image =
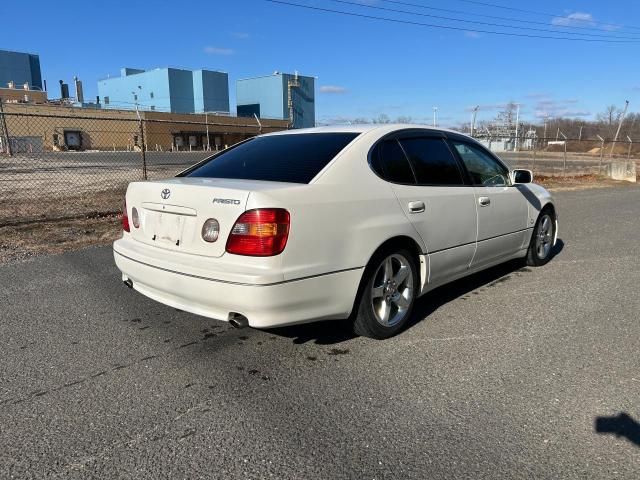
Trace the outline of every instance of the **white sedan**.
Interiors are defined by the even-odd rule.
[[[393,336],[407,324],[417,297],[443,284],[511,259],[524,258],[529,265],[539,266],[548,262],[557,234],[557,211],[550,194],[542,187],[533,183],[530,170],[513,170],[472,138],[451,131],[408,125],[328,127],[272,133],[246,140],[193,166],[170,180],[131,183],[127,189],[122,238],[114,242],[114,258],[126,284],[148,297],[178,309],[229,322],[238,327],[268,328],[325,319],[350,319],[357,334],[378,338]]]

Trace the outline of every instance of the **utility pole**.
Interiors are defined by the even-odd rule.
[[[479,105],[478,104],[475,108],[474,106],[473,113],[471,127],[470,134],[473,138],[475,127],[475,125],[477,113],[479,109]]]
[[[519,127],[519,116],[520,104],[516,104],[517,108],[516,113],[516,125],[515,134],[514,151],[518,151],[518,143],[519,137],[518,139]]]
[[[625,106],[619,120],[618,128],[617,129],[616,134],[613,141],[611,150],[610,155],[610,157],[612,157],[614,150],[616,141],[617,141],[622,125],[625,116],[629,105],[629,101],[625,99]]]
[[[547,142],[547,130],[548,116],[549,115],[545,114],[544,121],[544,141]]]
[[[437,112],[438,108],[439,107],[435,106],[433,108],[433,127],[437,127]]]

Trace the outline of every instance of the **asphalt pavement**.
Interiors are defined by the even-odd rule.
[[[556,193],[560,217],[560,241],[548,266],[534,269],[513,262],[436,290],[418,301],[414,323],[406,332],[386,342],[354,337],[332,322],[268,331],[231,329],[226,323],[180,312],[152,301],[123,286],[107,246],[0,266],[0,478],[249,478],[253,479],[548,478],[640,478],[640,188],[631,186]]]

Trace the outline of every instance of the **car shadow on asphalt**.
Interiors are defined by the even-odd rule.
[[[636,446],[640,446],[640,423],[636,422],[628,413],[622,412],[615,416],[602,416],[596,417],[594,424],[595,432],[601,434],[612,434],[618,437],[624,437]]]
[[[408,330],[445,304],[460,298],[466,299],[468,294],[484,288],[491,288],[497,285],[510,280],[513,274],[521,275],[531,271],[531,267],[526,266],[524,259],[516,259],[487,269],[439,287],[425,294],[417,300],[412,314],[412,318],[407,327]],[[550,263],[563,250],[565,245],[559,238],[551,251]]]
[[[531,271],[525,264],[522,259],[510,261],[436,288],[416,300],[411,318],[407,326],[407,330],[416,325],[443,305],[484,287],[489,288],[509,280],[512,274],[521,274]],[[356,338],[347,321],[338,321],[332,320],[272,329],[269,331],[275,335],[292,338],[294,344],[302,344],[311,342],[321,345],[332,345],[340,343]],[[551,252],[551,261],[562,251],[565,245],[562,240],[558,239]]]

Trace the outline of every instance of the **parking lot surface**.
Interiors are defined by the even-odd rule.
[[[275,478],[279,479],[518,478],[640,478],[640,187],[557,192],[561,240],[549,265],[535,269],[512,263],[438,289],[418,301],[412,327],[386,342],[353,337],[336,322],[267,331],[231,329],[226,323],[179,312],[152,301],[123,286],[107,246],[0,266],[0,478]]]

